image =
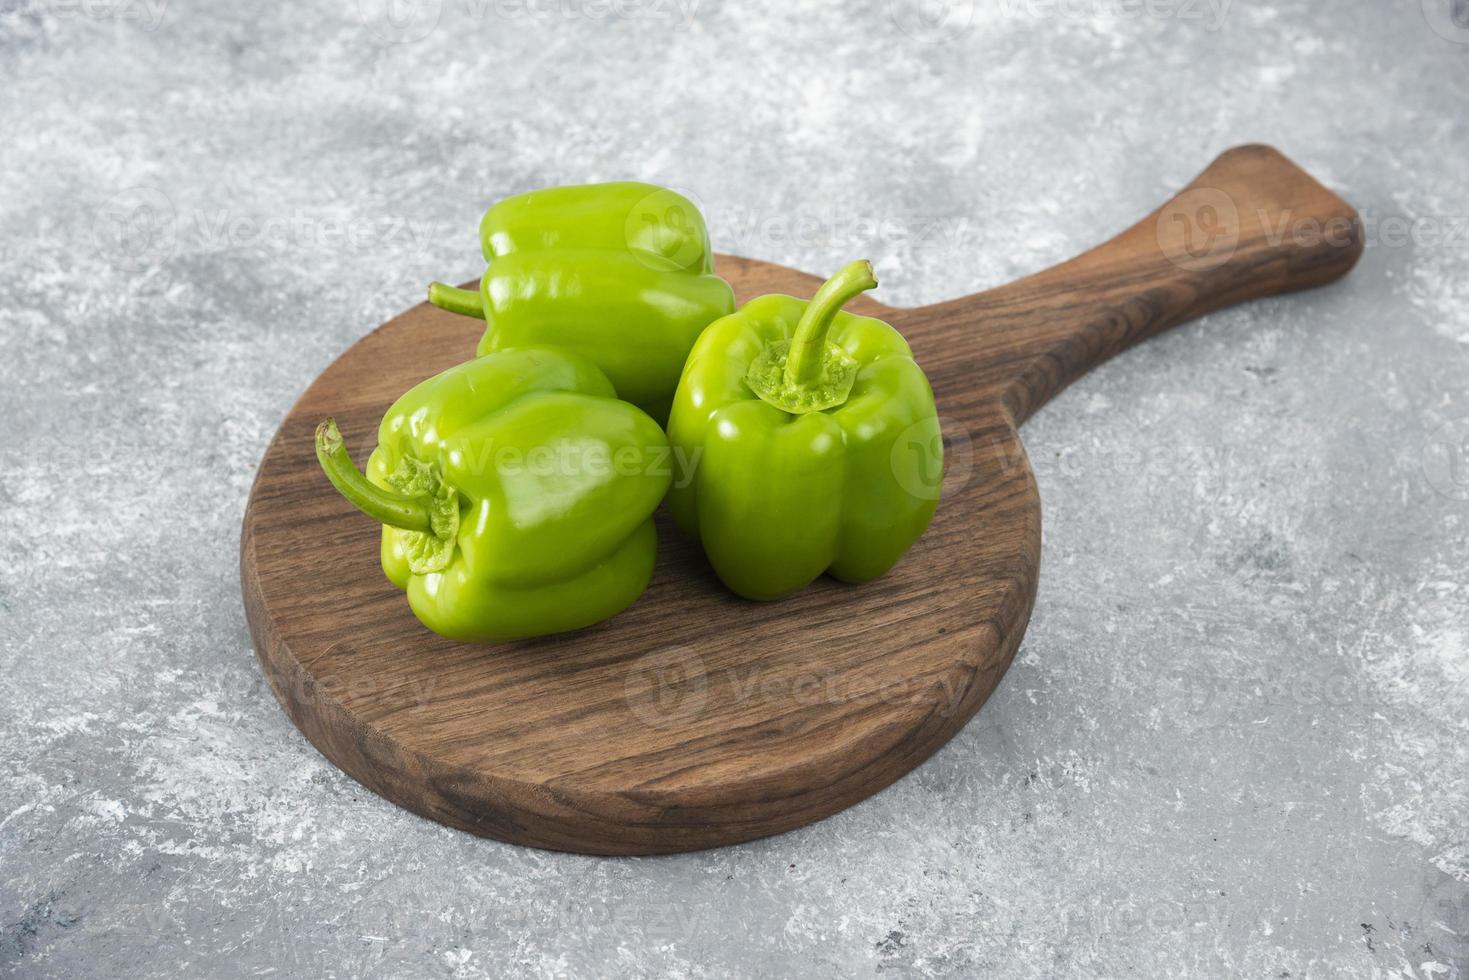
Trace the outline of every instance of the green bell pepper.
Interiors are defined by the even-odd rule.
[[[538,190],[501,200],[487,211],[479,228],[486,266],[478,293],[433,282],[428,301],[439,307],[487,321],[478,354],[516,347],[549,345],[574,350],[588,357],[607,374],[620,396],[664,423],[687,354],[704,327],[735,309],[732,287],[713,273],[713,257],[703,216],[686,197],[645,183],[619,182]]]
[[[884,321],[840,312],[843,305],[877,284],[869,262],[851,263],[820,288],[810,303],[783,294],[759,297],[706,329],[690,353],[674,401],[668,432],[675,451],[698,461],[691,480],[670,490],[669,505],[677,524],[700,541],[718,577],[735,592],[750,599],[778,599],[800,590],[825,571],[846,582],[864,582],[886,573],[927,528],[937,505],[944,456],[933,392],[901,334]]]
[[[591,362],[574,353],[544,349],[501,351],[458,365],[419,384],[397,400],[384,416],[365,476],[352,462],[333,419],[323,422],[316,432],[316,454],[329,479],[348,501],[383,524],[381,562],[388,579],[406,592],[411,609],[429,629],[453,639],[479,641],[518,639],[586,627],[626,608],[642,593],[651,577],[657,542],[651,517],[670,483],[667,440],[656,423],[633,405],[617,400],[611,383]]]

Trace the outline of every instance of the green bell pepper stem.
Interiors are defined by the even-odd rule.
[[[328,418],[317,427],[315,438],[316,453],[320,464],[333,485],[348,501],[379,522],[406,530],[432,533],[431,509],[427,498],[405,496],[371,484],[353,462],[334,419]]]
[[[485,316],[481,294],[477,291],[454,287],[435,280],[429,287],[428,300],[433,305],[451,312],[484,320]]]
[[[809,384],[820,376],[826,356],[827,336],[837,314],[844,305],[862,293],[878,286],[870,260],[858,260],[844,267],[820,287],[803,314],[792,337],[785,372],[787,385]]]

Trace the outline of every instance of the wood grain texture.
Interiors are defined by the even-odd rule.
[[[660,554],[653,583],[634,607],[594,628],[533,642],[474,646],[445,641],[421,627],[378,566],[378,528],[332,491],[316,464],[311,436],[318,421],[333,414],[359,462],[370,450],[382,412],[405,389],[473,354],[478,324],[419,304],[366,336],[323,373],[290,411],[260,465],[243,525],[240,568],[248,622],[263,671],[288,715],[322,753],[366,786],[417,813],[475,833],[538,847],[599,854],[676,852],[732,843],[792,829],[848,807],[897,780],[954,735],[983,704],[1012,660],[1031,613],[1039,571],[1041,516],[1036,486],[1016,425],[1095,364],[1162,330],[1227,304],[1329,282],[1350,270],[1363,248],[1356,212],[1273,149],[1249,145],[1224,154],[1178,197],[1128,231],[1070,262],[1001,288],[922,309],[890,309],[865,298],[851,308],[888,319],[906,335],[934,385],[949,447],[943,497],[931,529],[891,574],[858,588],[823,579],[790,601],[761,604],[741,600],[720,587],[695,547],[660,517]],[[759,261],[720,256],[719,267],[743,301],[768,291],[810,295],[819,279]]]

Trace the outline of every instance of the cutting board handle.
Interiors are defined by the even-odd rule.
[[[940,322],[965,321],[980,341],[964,355],[975,359],[975,382],[999,385],[1005,403],[1018,423],[1086,371],[1124,349],[1177,324],[1234,303],[1328,283],[1346,274],[1359,259],[1365,242],[1358,212],[1278,151],[1265,145],[1244,145],[1224,152],[1182,192],[1141,222],[1107,242],[1070,261],[1014,283],[930,308]]]

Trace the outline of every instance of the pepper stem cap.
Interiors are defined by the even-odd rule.
[[[846,351],[828,338],[837,315],[845,304],[878,284],[870,261],[860,260],[846,266],[820,287],[801,315],[790,340],[768,344],[751,365],[745,379],[752,391],[766,403],[792,414],[805,414],[837,407],[846,401],[855,382],[858,364]]]
[[[395,493],[372,484],[352,461],[335,420],[329,417],[317,427],[315,435],[316,455],[322,468],[334,487],[352,504],[375,520],[405,530],[433,533],[432,502],[430,497]]]
[[[791,339],[791,347],[786,366],[786,380],[788,384],[810,383],[820,375],[827,352],[827,337],[837,314],[852,299],[878,285],[871,262],[864,259],[848,264],[820,287],[803,314]]]

